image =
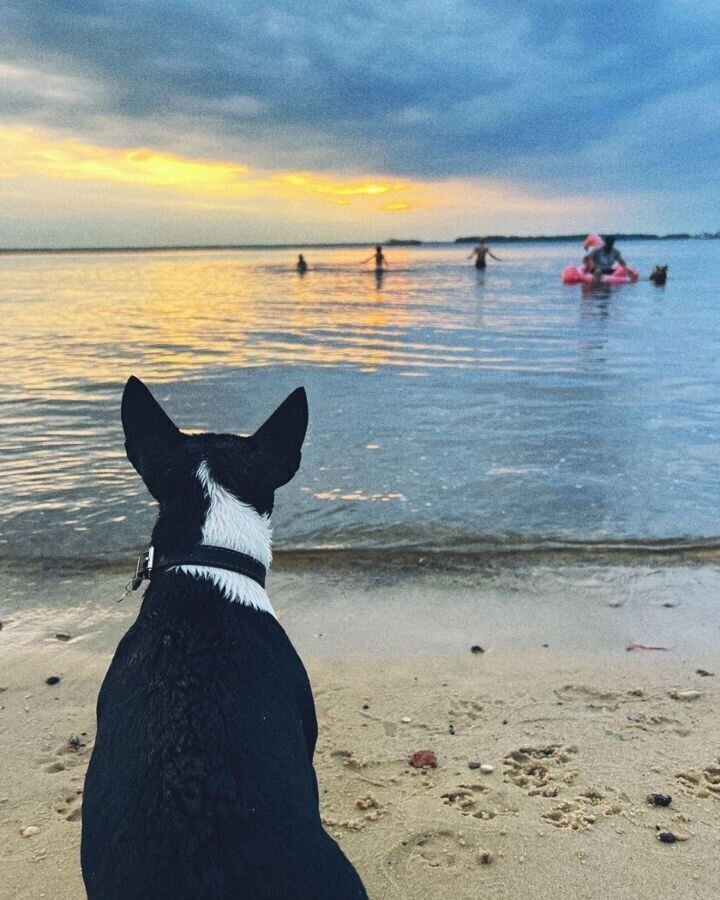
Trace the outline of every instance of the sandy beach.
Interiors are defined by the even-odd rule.
[[[479,566],[328,564],[280,557],[268,588],[281,620],[304,659],[314,686],[320,730],[316,759],[325,825],[357,866],[372,898],[618,898],[715,898],[720,877],[720,648],[717,619],[720,571],[712,562],[677,565],[658,559],[608,565],[509,561]],[[115,571],[30,575],[5,570],[0,576],[3,627],[0,633],[0,859],[3,897],[9,900],[75,900],[84,896],[79,863],[83,777],[93,743],[95,697],[115,644],[137,614],[137,596],[116,605],[128,574]],[[435,753],[437,768],[415,769],[407,761],[419,749]],[[650,805],[650,794],[670,795],[669,807]],[[663,843],[660,833],[675,835],[675,843]]]

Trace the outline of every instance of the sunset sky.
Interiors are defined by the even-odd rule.
[[[6,1],[0,7],[0,247],[380,241],[389,237],[451,240],[460,234],[598,231],[716,231],[720,229],[720,4],[710,0],[611,0],[602,4],[573,0],[466,2],[459,0],[338,0],[302,5],[285,0],[251,5],[240,0]]]

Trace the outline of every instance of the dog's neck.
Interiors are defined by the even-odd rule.
[[[271,545],[272,531],[269,515],[261,515],[249,505],[244,503],[214,481],[204,460],[198,468],[197,475],[209,504],[202,530],[201,544],[211,545],[247,554],[269,568],[272,557]],[[185,565],[177,567],[181,571],[195,577],[208,579],[219,588],[229,601],[241,603],[275,615],[267,593],[259,584],[246,576],[223,569],[206,566]]]

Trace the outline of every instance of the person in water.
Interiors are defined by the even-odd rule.
[[[491,250],[487,247],[482,239],[480,239],[478,244],[467,258],[470,259],[474,256],[476,257],[474,265],[476,269],[486,269],[486,258],[488,255],[495,260],[500,261],[500,258],[493,254]]]
[[[630,268],[623,258],[618,249],[614,246],[615,238],[611,236],[607,236],[603,238],[604,242],[603,246],[593,249],[589,255],[593,265],[595,274],[603,275],[612,275],[618,265],[624,267],[630,276]]]
[[[374,258],[375,262],[375,268],[376,272],[381,272],[389,267],[388,266],[387,261],[383,254],[381,245],[377,245],[373,254],[362,262],[366,263]]]
[[[304,254],[298,254],[298,260],[296,266],[297,271],[301,274],[305,274],[308,269],[308,265],[303,255]]]
[[[582,269],[583,273],[592,274],[594,271],[595,267],[590,254],[586,254],[583,258],[582,263]]]

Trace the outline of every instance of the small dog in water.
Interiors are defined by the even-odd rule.
[[[665,286],[667,279],[667,275],[668,265],[663,266],[657,265],[652,273],[650,274],[649,279],[657,286]]]
[[[307,425],[307,400],[302,387],[291,394],[251,438],[225,434],[185,434],[178,429],[140,380],[131,377],[124,390],[122,410],[127,456],[160,506],[149,559],[140,565],[132,586],[151,578],[137,620],[121,640],[100,691],[96,741],[86,778],[83,802],[82,871],[89,900],[368,900],[357,872],[321,825],[316,775],[312,763],[318,730],[307,672],[274,614],[263,584],[270,557],[270,519],[275,490],[289,481],[298,469]]]

